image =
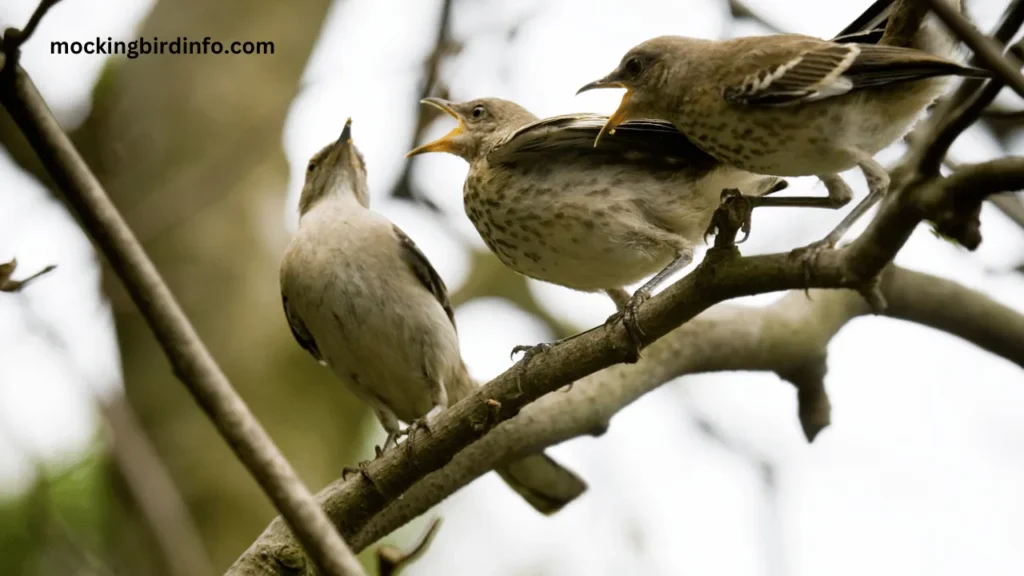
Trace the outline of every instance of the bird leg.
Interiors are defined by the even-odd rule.
[[[517,353],[523,353],[522,359],[516,366],[516,379],[518,392],[522,395],[521,379],[529,362],[538,354],[547,350],[557,345],[567,342],[591,331],[591,329],[574,335],[551,342],[544,342],[534,345],[519,345],[514,347],[510,355],[513,359]],[[611,288],[604,291],[614,303],[617,310],[621,312],[625,307],[630,299],[630,295],[624,288]],[[571,390],[572,383],[569,387]]]
[[[838,174],[827,174],[817,176],[825,185],[828,193],[826,197],[787,196],[779,197],[771,197],[763,196],[751,198],[753,207],[794,207],[836,209],[844,207],[853,199],[853,191]]]
[[[448,397],[446,388],[442,382],[436,379],[430,379],[431,391],[431,399],[433,406],[424,416],[413,421],[409,425],[401,434],[408,437],[405,444],[409,444],[412,439],[413,433],[417,430],[425,430],[428,434],[432,434],[431,424],[442,411],[448,407]]]
[[[861,217],[886,195],[890,182],[890,178],[884,167],[873,159],[868,153],[858,150],[852,150],[864,175],[868,184],[869,194],[847,214],[839,224],[823,239],[812,243],[805,247],[794,250],[791,254],[804,262],[805,274],[809,277],[810,271],[822,250],[834,248],[839,241]],[[820,176],[830,191],[835,187],[840,186],[846,189],[846,193],[852,197],[847,184],[836,174]]]
[[[523,357],[515,367],[517,388],[519,394],[523,393],[521,382],[522,377],[529,363],[536,355],[553,347],[570,341],[593,330],[591,329],[551,342],[544,342],[534,345],[519,345],[514,347],[510,355],[513,359],[517,353],[523,353]],[[604,291],[614,303],[618,312],[622,312],[630,302],[632,296],[622,287],[606,289]],[[571,391],[572,383],[567,388]]]
[[[382,427],[388,432],[383,446],[375,446],[375,460],[380,458],[391,448],[397,445],[397,441],[403,434],[397,416],[383,405],[378,404],[372,407]]]
[[[634,348],[633,363],[640,359],[641,338],[644,333],[637,323],[637,313],[640,305],[649,299],[654,289],[664,282],[671,275],[684,268],[692,262],[692,250],[684,249],[677,253],[676,258],[660,271],[646,283],[634,292],[621,311],[614,313],[605,323],[605,328],[609,327],[621,319]]]
[[[630,294],[624,288],[613,288],[604,290],[604,291],[614,303],[618,311],[622,311],[624,309],[630,298]]]
[[[708,236],[717,235],[723,228],[723,218],[733,220],[737,210],[741,219],[738,229],[744,233],[743,238],[735,243],[743,243],[749,236],[753,209],[759,207],[785,207],[839,209],[849,203],[853,197],[852,189],[837,175],[819,176],[826,185],[828,196],[823,198],[798,196],[780,197],[767,197],[780,190],[771,191],[761,196],[742,195],[737,189],[726,189],[722,191],[720,208],[716,211],[708,228],[703,235],[706,244]],[[728,210],[735,207],[735,211]]]

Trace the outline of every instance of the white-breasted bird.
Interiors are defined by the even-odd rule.
[[[285,314],[296,341],[371,407],[388,434],[384,450],[394,445],[402,434],[400,423],[429,425],[436,414],[477,389],[462,361],[454,318],[444,282],[412,240],[386,218],[370,210],[365,165],[351,138],[351,119],[338,140],[322,148],[309,162],[299,205],[300,223],[281,264],[280,281]],[[551,514],[584,492],[587,487],[577,476],[540,452],[505,465],[497,472],[540,513]]]

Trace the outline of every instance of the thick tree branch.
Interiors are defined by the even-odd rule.
[[[795,291],[769,307],[755,308],[723,304],[711,308],[649,347],[639,364],[619,364],[580,380],[568,393],[557,392],[546,395],[455,456],[450,463],[423,478],[348,539],[355,549],[364,548],[417,516],[506,459],[581,436],[603,434],[614,415],[646,393],[682,375],[728,370],[772,371],[786,374],[823,359],[830,339],[851,320],[871,313],[870,307],[852,290],[813,290],[810,299]],[[954,282],[921,273],[890,267],[882,276],[881,289],[889,304],[886,315],[949,332],[1024,367],[1024,316]],[[233,569],[234,574],[274,574],[255,569],[254,550],[271,554],[289,545],[290,539],[280,520],[274,522]],[[337,481],[317,496],[333,517],[343,511],[351,483]]]
[[[361,566],[320,509],[305,486],[230,384],[198,336],[150,260],[92,173],[53,116],[24,70],[3,55],[0,64],[0,100],[24,134],[59,188],[126,287],[169,358],[176,373],[292,528],[314,561],[324,573],[335,576],[364,574]]]

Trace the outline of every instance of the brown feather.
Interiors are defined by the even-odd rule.
[[[399,227],[393,225],[393,229],[400,243],[401,257],[421,283],[431,292],[442,306],[454,327],[455,325],[454,313],[450,303],[446,287],[443,281],[426,257],[410,237],[405,234]]]

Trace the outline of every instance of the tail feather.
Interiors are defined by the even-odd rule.
[[[876,0],[869,8],[839,33],[832,41],[842,43],[878,44],[883,35],[896,0]],[[958,39],[942,25],[934,14],[928,14],[912,41],[911,47],[942,57],[960,61],[957,49]],[[947,0],[957,11],[962,11],[962,0]]]
[[[505,465],[496,471],[503,480],[530,505],[539,512],[545,515],[553,514],[584,493],[588,485],[573,472],[564,467],[542,452],[538,452],[519,459]],[[478,385],[469,375],[463,365],[447,388],[450,403],[455,403],[478,389]]]
[[[515,461],[496,471],[504,481],[536,510],[546,515],[554,514],[586,491],[587,484],[575,474],[555,461],[544,453],[537,453]]]
[[[747,195],[759,197],[770,195],[785,189],[788,187],[788,181],[780,177],[770,176],[764,176],[740,191]]]

